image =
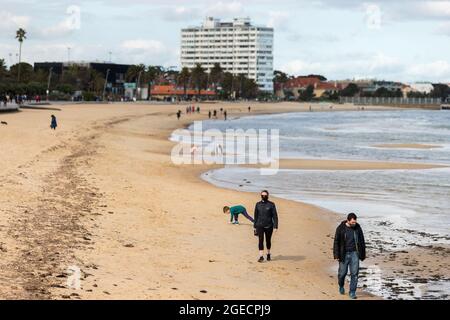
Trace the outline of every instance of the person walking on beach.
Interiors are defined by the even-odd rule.
[[[334,259],[339,261],[338,279],[339,291],[344,296],[345,292],[344,286],[349,267],[351,276],[349,297],[352,299],[357,299],[356,293],[358,280],[359,268],[359,260],[364,261],[366,257],[366,248],[364,236],[362,228],[357,222],[357,217],[355,213],[351,213],[347,216],[347,220],[342,222],[337,228],[334,240],[333,252],[334,254]]]
[[[250,114],[251,110],[251,106],[248,107],[248,111]]]
[[[213,113],[213,117],[217,119],[217,110],[214,110]]]
[[[224,119],[226,122],[227,118],[227,112],[225,109],[224,114]]]
[[[181,112],[182,114],[181,110],[178,110],[177,115],[177,119],[180,120],[181,116]]]
[[[259,243],[258,247],[259,249],[259,258],[258,262],[264,262],[264,237],[266,241],[267,255],[267,261],[271,261],[271,249],[272,245],[271,241],[274,230],[277,231],[278,229],[278,216],[276,207],[274,203],[269,200],[269,192],[265,190],[261,192],[261,201],[257,203],[255,207],[254,220],[254,229],[255,233],[258,237]]]
[[[211,119],[212,115],[211,110],[209,110],[208,115],[209,119]]]
[[[246,209],[245,207],[241,205],[236,205],[238,206],[234,206],[230,207],[226,206],[222,209],[225,214],[230,214],[230,223],[232,224],[239,225],[239,221],[238,217],[240,213],[241,214],[251,222],[254,223],[254,219],[248,214]]]
[[[56,130],[57,126],[57,121],[55,116],[53,115],[51,115],[51,123],[50,128],[54,130]]]

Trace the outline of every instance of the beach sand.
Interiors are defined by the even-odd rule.
[[[401,169],[410,170],[418,170],[447,167],[446,166],[440,165],[416,163],[399,163],[376,161],[361,161],[339,160],[296,159],[281,159],[279,162],[279,168],[282,169],[315,170],[397,170]],[[247,166],[251,167],[253,166],[249,165]]]
[[[274,237],[273,262],[257,264],[257,242],[249,222],[245,221],[239,226],[227,225],[228,217],[221,212],[224,205],[243,204],[252,212],[259,195],[216,188],[200,179],[198,175],[213,168],[206,166],[174,166],[169,155],[174,144],[167,139],[174,129],[185,126],[194,120],[206,119],[208,109],[227,108],[230,117],[247,115],[247,104],[201,104],[202,113],[176,119],[175,112],[179,109],[184,111],[185,105],[114,104],[110,105],[63,105],[61,111],[29,110],[13,114],[0,114],[0,120],[9,122],[7,126],[0,127],[1,163],[0,192],[0,255],[0,298],[25,299],[348,299],[338,295],[331,249],[335,226],[344,218],[331,212],[309,205],[275,198],[280,217],[280,230]],[[253,104],[251,114],[300,111],[306,111],[310,105],[288,104]],[[68,288],[68,282],[79,271],[81,275],[81,290]],[[50,114],[56,114],[59,124],[58,131],[50,131]],[[327,168],[349,164],[327,162],[313,166]],[[360,298],[373,299],[370,295],[361,291]],[[345,104],[334,109],[356,109]]]
[[[374,145],[373,147],[379,148],[383,148],[402,149],[431,149],[442,148],[442,146],[437,145],[417,144],[412,143],[408,144],[386,144]]]

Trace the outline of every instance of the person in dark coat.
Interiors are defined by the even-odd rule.
[[[258,245],[260,258],[259,258],[258,262],[264,262],[264,237],[266,241],[267,255],[267,261],[271,261],[271,249],[272,245],[271,241],[274,230],[278,230],[278,216],[276,207],[274,203],[269,200],[269,192],[265,190],[261,192],[261,201],[257,203],[255,207],[254,218],[254,232],[256,236],[258,236],[259,243]]]
[[[57,120],[55,116],[53,115],[51,115],[51,126],[50,124],[51,129],[56,130],[57,126]]]
[[[335,234],[333,250],[334,255],[334,259],[339,261],[338,280],[340,294],[345,294],[345,288],[344,290],[345,280],[349,267],[351,276],[349,297],[352,299],[357,299],[356,294],[359,271],[359,260],[364,261],[366,258],[366,246],[363,231],[361,227],[357,222],[357,217],[355,213],[351,213],[347,216],[347,220],[342,222],[337,228]]]

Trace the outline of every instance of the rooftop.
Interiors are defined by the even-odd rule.
[[[273,29],[266,26],[260,25],[256,25],[252,24],[251,19],[252,18],[246,17],[242,17],[234,18],[233,21],[221,21],[221,19],[217,19],[213,17],[207,17],[200,26],[188,26],[190,27],[183,29],[199,29],[201,28],[206,29],[210,29],[227,27],[231,28],[236,27],[253,27]]]

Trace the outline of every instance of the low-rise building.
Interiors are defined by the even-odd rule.
[[[108,74],[107,84],[107,88],[109,92],[116,94],[123,95],[124,91],[125,76],[128,70],[131,65],[110,63],[94,62],[37,62],[33,64],[35,70],[44,70],[47,74],[51,68],[53,76],[54,75],[62,76],[65,72],[69,71],[71,67],[85,68],[94,70],[100,73],[105,79]]]
[[[188,88],[185,93],[184,88],[181,88],[174,85],[156,85],[151,87],[151,95],[153,99],[165,100],[174,99],[180,99],[186,97],[189,99],[196,97],[211,99],[215,97],[216,95],[215,91],[211,90],[201,90],[199,94],[199,90]]]

